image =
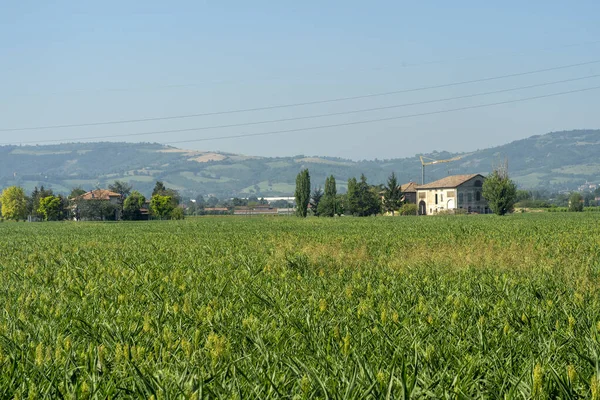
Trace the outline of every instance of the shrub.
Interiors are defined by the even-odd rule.
[[[418,211],[418,206],[415,204],[405,204],[399,209],[398,214],[404,216],[408,216],[417,215]]]
[[[182,208],[178,207],[172,210],[170,214],[170,218],[173,220],[183,220],[184,218],[184,213]]]

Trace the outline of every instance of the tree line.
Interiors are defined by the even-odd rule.
[[[12,186],[3,190],[0,196],[0,218],[20,221],[29,219],[34,221],[88,220],[137,220],[146,219],[150,216],[159,219],[184,219],[183,209],[179,206],[182,199],[176,190],[168,188],[160,181],[156,182],[149,202],[143,194],[133,189],[131,185],[122,181],[116,181],[108,186],[108,190],[120,195],[115,203],[102,198],[81,198],[87,192],[81,188],[74,188],[68,196],[55,195],[51,189],[35,187],[29,196],[22,187]]]
[[[385,212],[395,213],[403,208],[405,212],[410,209],[406,214],[411,215],[416,214],[416,206],[404,203],[403,196],[396,175],[392,172],[387,181],[386,185],[369,185],[366,176],[362,173],[358,181],[354,176],[347,181],[347,193],[342,195],[338,194],[335,177],[331,175],[325,179],[324,190],[319,186],[311,190],[310,172],[306,168],[297,175],[295,195],[296,203],[296,214],[301,217],[307,217],[309,209],[314,216],[331,217],[338,215],[351,215],[361,217],[375,215]]]

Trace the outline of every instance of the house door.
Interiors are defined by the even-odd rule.
[[[447,209],[450,210],[454,209],[455,207],[455,203],[454,199],[449,199],[447,202]]]
[[[419,215],[426,215],[426,205],[424,201],[422,199],[419,203]]]

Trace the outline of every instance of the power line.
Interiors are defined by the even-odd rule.
[[[185,140],[161,143],[165,145],[170,145],[206,141],[230,139],[270,135],[297,132],[337,127],[357,125],[379,122],[403,119],[431,115],[447,113],[494,106],[514,103],[532,100],[588,91],[600,89],[600,86],[586,88],[537,96],[499,102],[442,110],[400,116],[359,121],[335,124],[317,126],[284,130],[247,134],[242,134],[214,137]],[[164,132],[169,134],[169,131]]]
[[[593,78],[600,77],[600,74],[586,76],[537,84],[517,87],[486,92],[429,100],[386,106],[346,111],[303,116],[269,120],[230,124],[181,129],[168,131],[171,133],[177,133],[189,131],[196,131],[237,127],[258,125],[318,118],[335,116],[356,114],[366,112],[378,111],[397,108],[463,99],[508,92],[541,87]],[[91,137],[82,137],[44,140],[40,141],[25,141],[19,143],[21,144],[44,143],[50,143],[63,142],[83,140],[107,139],[124,137],[143,136],[164,133],[166,131],[151,131],[146,132],[123,134],[95,136]]]
[[[442,64],[459,61],[472,61],[500,57],[530,55],[531,53],[583,46],[595,45],[600,43],[600,39],[595,41],[582,42],[517,51],[502,52],[471,56],[466,56],[418,62],[403,62],[399,65],[367,68],[362,68],[352,71],[361,72],[366,72],[379,71],[391,68],[403,68]],[[294,79],[287,76],[276,76],[270,75],[267,77],[250,79],[234,80],[218,80],[199,82],[159,85],[153,85],[134,87],[109,88],[101,89],[76,89],[72,91],[55,92],[47,93],[28,93],[14,94],[17,96],[24,96],[63,95],[76,94],[88,92],[98,93],[107,92],[129,92],[160,89],[170,89],[196,87],[211,84],[232,84],[246,82],[267,81],[279,79]],[[337,69],[339,70],[324,73],[314,74],[318,76],[349,71],[349,69]]]
[[[528,75],[600,63],[600,59],[586,62],[566,65],[536,70],[491,77],[421,87],[384,92],[353,96],[303,102],[283,104],[251,108],[228,110],[212,112],[159,117],[105,121],[75,124],[50,125],[30,127],[14,128],[1,128],[0,132],[10,132],[65,128],[97,126],[133,123],[201,117],[230,114],[269,110],[338,102],[368,98],[370,98],[442,88],[496,80]]]

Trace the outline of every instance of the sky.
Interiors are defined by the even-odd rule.
[[[321,155],[359,160],[409,157],[422,152],[442,151],[467,152],[558,130],[600,128],[600,88],[600,59],[600,1],[413,2],[403,1],[259,1],[160,1],[45,2],[25,1],[3,3],[0,15],[0,144],[46,144],[77,141],[102,141],[157,142],[187,149],[236,153],[259,156]],[[196,117],[45,129],[21,129],[179,116],[191,114],[213,114]],[[550,69],[530,74],[454,85],[449,84]],[[231,112],[258,108],[262,110]]]

